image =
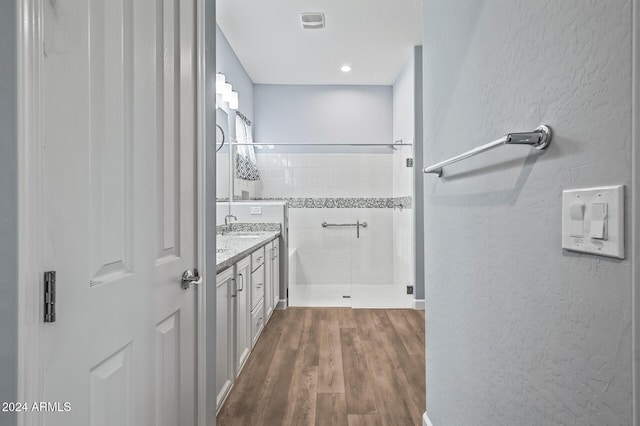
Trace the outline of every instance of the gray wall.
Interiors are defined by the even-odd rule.
[[[392,86],[315,85],[276,85],[256,84],[254,88],[255,112],[254,140],[258,143],[346,144],[351,143],[361,144],[366,143],[389,144],[393,142],[392,123],[393,112]],[[359,147],[359,152],[367,152]],[[392,152],[387,149],[386,153]]]
[[[234,90],[238,92],[239,96],[239,106],[238,110],[253,121],[254,113],[254,84],[239,60],[219,26],[216,25],[216,65],[215,63],[216,71],[225,74],[227,82],[230,82],[233,86]]]
[[[434,425],[630,425],[632,416],[631,287],[630,250],[625,261],[568,252],[561,250],[561,193],[563,189],[615,184],[631,185],[631,89],[632,51],[631,0],[601,1],[564,0],[508,1],[426,0],[424,10],[424,116],[425,162],[436,162],[487,142],[509,131],[527,131],[544,122],[555,131],[551,147],[541,156],[526,147],[506,147],[446,168],[444,178],[425,175],[425,232],[427,356],[427,413]]]
[[[0,5],[0,179],[0,386],[0,402],[9,401],[16,401],[17,395],[17,101],[16,89],[17,85],[17,47],[16,43],[17,25],[16,1],[2,1]],[[0,426],[16,424],[17,418],[13,413],[0,412]]]

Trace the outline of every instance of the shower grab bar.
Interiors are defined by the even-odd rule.
[[[331,227],[357,227],[357,237],[358,239],[360,235],[359,231],[360,227],[366,228],[368,226],[367,222],[360,222],[358,219],[355,223],[332,224],[326,222],[322,222],[321,226],[324,228]]]
[[[551,142],[552,136],[551,128],[545,125],[541,125],[532,132],[516,133],[509,133],[501,138],[471,150],[459,155],[422,169],[424,173],[433,173],[438,174],[438,178],[442,176],[444,167],[457,162],[471,157],[504,145],[529,145],[539,150],[543,150],[547,148]]]

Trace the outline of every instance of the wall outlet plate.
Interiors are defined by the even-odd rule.
[[[413,286],[409,285],[408,287],[407,285],[407,294],[413,294]]]
[[[406,161],[406,167],[410,168],[413,167],[414,162],[413,158],[407,158]]]
[[[562,198],[562,247],[568,250],[622,259],[625,259],[624,248],[624,185],[609,186],[568,190],[563,191]],[[592,218],[595,205],[605,203],[607,207],[606,212],[606,239],[591,238],[591,228],[596,222]],[[571,205],[584,205],[584,211],[582,229],[582,236],[575,236],[579,231],[580,227],[574,226],[572,232]]]

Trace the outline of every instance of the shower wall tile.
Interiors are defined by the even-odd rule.
[[[393,192],[393,163],[391,154],[287,154],[283,153],[271,154],[261,154],[257,156],[259,168],[263,177],[261,192],[261,197],[270,198],[306,197],[312,198],[319,197],[391,197]]]
[[[297,283],[303,285],[363,285],[390,285],[393,281],[393,209],[351,208],[325,208],[323,209],[289,209],[289,243],[291,248],[296,248],[298,254]],[[356,227],[338,228],[322,228],[322,222],[335,223],[355,223],[356,219],[369,225],[360,229],[360,238],[356,238]]]

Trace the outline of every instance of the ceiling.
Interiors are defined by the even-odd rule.
[[[217,22],[254,83],[275,84],[355,84],[392,85],[409,55],[413,46],[422,44],[422,0],[217,0]],[[299,15],[304,12],[324,12],[326,24],[324,29],[302,30]],[[350,73],[344,73],[339,70],[344,63],[353,67]]]

